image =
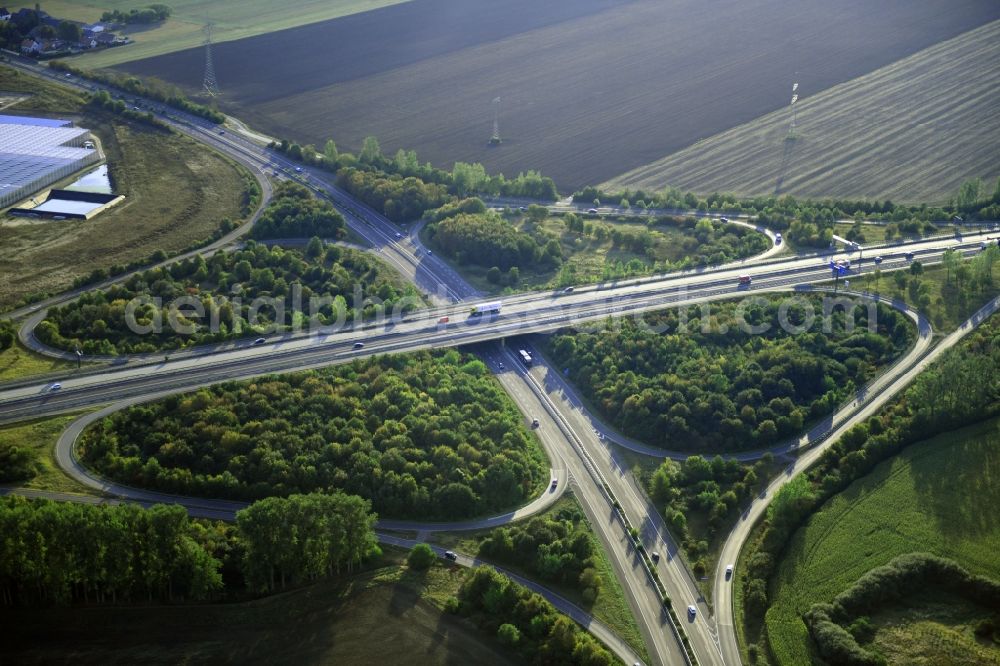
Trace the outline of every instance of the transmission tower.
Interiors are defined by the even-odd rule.
[[[798,92],[797,94],[798,83],[794,81],[792,88],[792,95],[790,104],[791,114],[791,121],[788,134],[793,136],[796,126],[796,103],[798,99]]]
[[[213,97],[219,95],[220,92],[215,73],[212,55],[212,40],[213,24],[208,24],[204,27],[205,41],[205,69],[203,85],[204,89],[208,95]]]
[[[493,108],[493,131],[490,140],[490,144],[497,145],[502,142],[499,129],[499,121],[500,105],[501,101],[500,97],[496,97],[492,102]]]

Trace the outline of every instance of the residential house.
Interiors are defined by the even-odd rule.
[[[20,49],[22,53],[29,54],[34,53],[36,54],[41,52],[42,48],[42,44],[32,39],[28,38],[22,41]]]
[[[11,20],[12,16],[11,12],[5,7],[0,7],[0,21],[7,21]]]

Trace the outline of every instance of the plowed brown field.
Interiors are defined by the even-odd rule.
[[[376,135],[389,154],[400,147],[417,149],[420,158],[448,168],[455,160],[483,162],[491,171],[543,170],[564,189],[605,180],[786,105],[792,81],[798,79],[803,97],[849,80],[1000,17],[1000,3],[988,0],[547,0],[416,0],[381,10],[218,45],[213,53],[224,108],[272,134],[319,144],[332,137],[344,148],[357,150],[366,134]],[[195,49],[123,65],[128,71],[157,75],[197,91],[203,73],[204,51]],[[491,149],[487,144],[492,124],[491,99],[502,97],[501,128],[504,144]]]

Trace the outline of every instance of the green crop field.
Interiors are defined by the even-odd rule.
[[[204,41],[203,27],[209,23],[213,24],[213,42],[224,42],[286,29],[397,4],[409,0],[288,0],[279,3],[268,0],[171,0],[167,3],[173,10],[172,17],[160,26],[132,26],[122,32],[135,40],[132,45],[98,51],[83,56],[74,63],[89,68],[110,66],[133,60],[155,56],[201,45]],[[150,0],[51,0],[42,3],[42,8],[52,16],[86,22],[97,22],[104,11],[115,10],[126,12],[156,4]],[[33,7],[34,3],[15,3],[8,6],[13,12],[22,7]]]
[[[809,77],[802,75],[794,141],[789,139],[790,114],[787,106],[606,182],[605,189],[637,188],[658,189],[667,185],[700,192],[724,191],[749,196],[787,193],[795,196],[888,199],[900,202],[942,202],[953,196],[964,179],[978,177],[994,182],[1000,173],[1000,115],[996,111],[1000,98],[1000,21],[995,21],[868,74],[813,95]]]
[[[1000,420],[995,419],[913,445],[897,457],[884,463],[825,504],[793,538],[780,564],[771,594],[772,604],[765,618],[772,652],[779,664],[802,664],[810,662],[810,645],[801,614],[814,603],[827,602],[854,583],[861,575],[899,555],[920,550],[953,559],[973,573],[1000,579],[1000,516],[994,509],[1000,505]]]
[[[79,126],[91,128],[101,141],[115,189],[126,196],[126,202],[88,221],[34,222],[0,218],[0,310],[11,307],[28,294],[61,291],[70,287],[74,279],[90,274],[93,270],[142,259],[161,249],[168,252],[181,250],[210,237],[226,216],[235,222],[241,219],[246,187],[245,172],[228,159],[189,138],[120,119],[85,105],[79,96],[0,65],[0,91],[32,93],[28,99],[8,109],[4,113],[54,115],[74,119]]]

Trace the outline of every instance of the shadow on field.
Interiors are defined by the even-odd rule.
[[[781,194],[787,170],[793,155],[794,149],[797,139],[791,136],[786,136],[783,142],[783,153],[777,179],[775,184],[774,195],[776,196]]]
[[[1000,422],[994,421],[990,424],[982,424],[943,435],[941,445],[928,450],[927,455],[914,458],[911,471],[915,489],[924,502],[927,510],[936,520],[936,529],[949,539],[960,540],[980,538],[1000,529],[1000,514],[995,510],[1000,504],[1000,483],[997,478],[1000,471]],[[951,445],[948,440],[957,442]]]

